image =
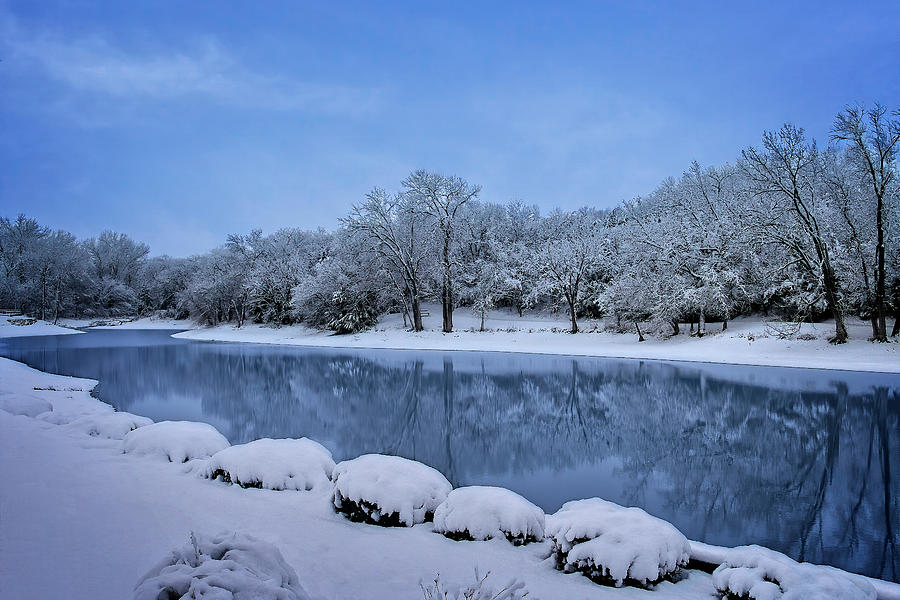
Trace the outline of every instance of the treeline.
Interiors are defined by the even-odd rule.
[[[480,199],[480,187],[461,178],[424,171],[412,172],[394,192],[376,187],[353,208],[336,231],[283,229],[265,237],[259,230],[229,237],[223,246],[192,258],[148,257],[149,247],[113,231],[81,242],[65,231],[53,231],[24,216],[0,219],[0,304],[52,321],[64,316],[100,317],[158,313],[214,325],[224,322],[303,323],[345,334],[371,327],[381,313],[400,311],[411,329],[422,330],[422,301],[441,302],[443,331],[452,331],[454,309],[464,306],[483,316],[493,307],[509,307],[522,313],[536,308],[565,310],[574,334],[581,316],[611,316],[622,330],[678,334],[681,322],[697,323],[697,335],[704,335],[707,322],[758,312],[786,317],[796,322],[835,318],[834,343],[847,341],[846,315],[856,315],[871,321],[873,340],[887,340],[889,316],[895,320],[890,336],[900,329],[900,188],[896,176],[900,134],[900,109],[848,107],[836,117],[827,148],[821,149],[791,124],[764,135],[760,146],[746,148],[735,163],[705,168],[694,162],[680,177],[668,178],[652,193],[608,210],[588,208],[542,216],[536,207],[522,202],[494,203]]]

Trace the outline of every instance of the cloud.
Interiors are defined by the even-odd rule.
[[[381,91],[324,82],[302,81],[275,73],[259,73],[244,64],[211,38],[189,49],[140,54],[117,47],[102,37],[68,38],[47,33],[28,34],[14,23],[7,22],[2,29],[5,39],[5,60],[31,73],[38,72],[73,92],[102,95],[118,100],[163,100],[183,98],[204,98],[222,105],[253,109],[347,115],[351,116],[371,113],[379,109]]]

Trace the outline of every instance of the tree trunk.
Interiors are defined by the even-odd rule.
[[[518,314],[521,319],[523,316],[523,307],[521,303],[518,303],[517,306]]]
[[[723,332],[727,330],[728,323],[727,319],[723,321],[722,330]]]
[[[448,333],[452,332],[453,325],[452,320],[453,307],[452,304],[452,294],[449,287],[446,282],[442,287],[442,330],[444,333]]]
[[[634,323],[639,337],[638,341],[641,342],[645,341],[645,340],[640,329],[639,324],[637,320],[635,320]]]
[[[673,330],[673,336],[676,336],[680,334],[680,327],[678,322],[677,319],[673,319],[672,318],[671,323]]]
[[[414,331],[418,332],[424,330],[421,312],[420,301],[417,295],[413,295],[412,299],[413,327]]]
[[[480,330],[481,332],[485,331],[485,312],[486,312],[484,308],[482,308],[481,313],[481,321]]]
[[[697,331],[697,337],[702,337],[706,334],[706,329],[705,312],[701,308],[699,315],[699,321]]]
[[[826,300],[827,304],[833,315],[835,320],[835,335],[828,341],[833,344],[841,344],[846,342],[848,337],[844,319],[844,315],[840,303],[838,289],[838,283],[834,272],[827,255],[825,255],[822,266],[823,270],[823,283],[825,290]]]
[[[571,326],[570,333],[575,334],[579,331],[576,319],[576,312],[574,302],[569,301],[569,307]]]
[[[884,235],[883,212],[883,199],[881,194],[878,194],[876,223],[877,227],[877,233],[875,285],[875,308],[877,324],[877,331],[874,337],[875,341],[883,342],[887,342],[886,327],[885,286],[885,250]]]
[[[443,269],[442,294],[442,332],[447,333],[452,332],[453,326],[452,317],[453,309],[452,286],[452,278],[450,260],[450,243],[451,241],[449,231],[445,231],[443,250]]]
[[[897,336],[900,332],[900,308],[895,313],[894,318],[895,316],[895,322],[892,331],[891,336]]]

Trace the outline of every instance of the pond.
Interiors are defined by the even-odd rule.
[[[395,454],[425,462],[443,472],[454,485],[489,484],[511,488],[551,513],[568,500],[598,496],[625,505],[636,505],[674,524],[690,538],[720,545],[763,544],[801,560],[827,564],[894,581],[900,579],[898,472],[900,461],[900,376],[872,373],[497,353],[325,349],[183,341],[170,337],[171,331],[92,330],[84,334],[0,340],[0,354],[48,372],[98,379],[97,396],[116,407],[158,420],[183,419],[210,422],[235,444],[263,437],[309,437],[323,443],[340,460],[371,452]]]

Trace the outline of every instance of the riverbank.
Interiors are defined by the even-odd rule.
[[[837,346],[827,343],[834,325],[828,323],[805,324],[792,339],[781,339],[770,325],[758,318],[742,318],[729,322],[727,331],[721,331],[721,324],[711,324],[704,338],[691,337],[688,331],[669,338],[646,337],[645,342],[639,342],[635,333],[622,334],[605,331],[603,322],[585,320],[581,325],[583,332],[575,335],[567,333],[565,320],[559,317],[527,316],[523,318],[495,310],[486,322],[487,332],[478,331],[481,321],[468,311],[458,310],[454,317],[456,330],[446,335],[440,331],[440,310],[435,305],[425,319],[426,331],[407,332],[400,315],[384,315],[373,329],[353,335],[334,335],[300,325],[276,327],[247,324],[240,328],[230,325],[192,329],[175,335],[183,339],[329,347],[429,350],[489,351],[664,360],[766,366],[774,366],[900,373],[900,345],[895,341],[884,344],[868,343],[869,323],[856,319],[848,321],[851,339],[848,343]]]
[[[78,416],[111,409],[88,395],[96,381],[47,374],[7,359],[0,359],[0,397],[27,398],[52,405],[52,412],[31,417],[0,411],[0,508],[4,522],[0,532],[0,589],[16,598],[127,598],[139,577],[172,549],[185,543],[191,531],[213,534],[223,530],[247,533],[277,545],[314,598],[422,598],[418,582],[432,580],[438,573],[442,582],[470,583],[476,566],[500,585],[515,577],[525,583],[533,598],[637,599],[647,597],[645,590],[599,587],[580,575],[565,575],[553,568],[546,543],[517,548],[504,541],[455,542],[433,533],[431,524],[387,529],[348,522],[332,510],[328,492],[279,492],[241,488],[198,478],[196,461],[181,466],[152,458],[122,454],[122,441],[88,436],[65,425]],[[676,584],[662,582],[652,594],[661,600],[714,596],[711,576],[691,569],[686,579]],[[881,598],[900,598],[900,586],[874,580]],[[730,551],[697,544],[697,557],[712,561]]]

